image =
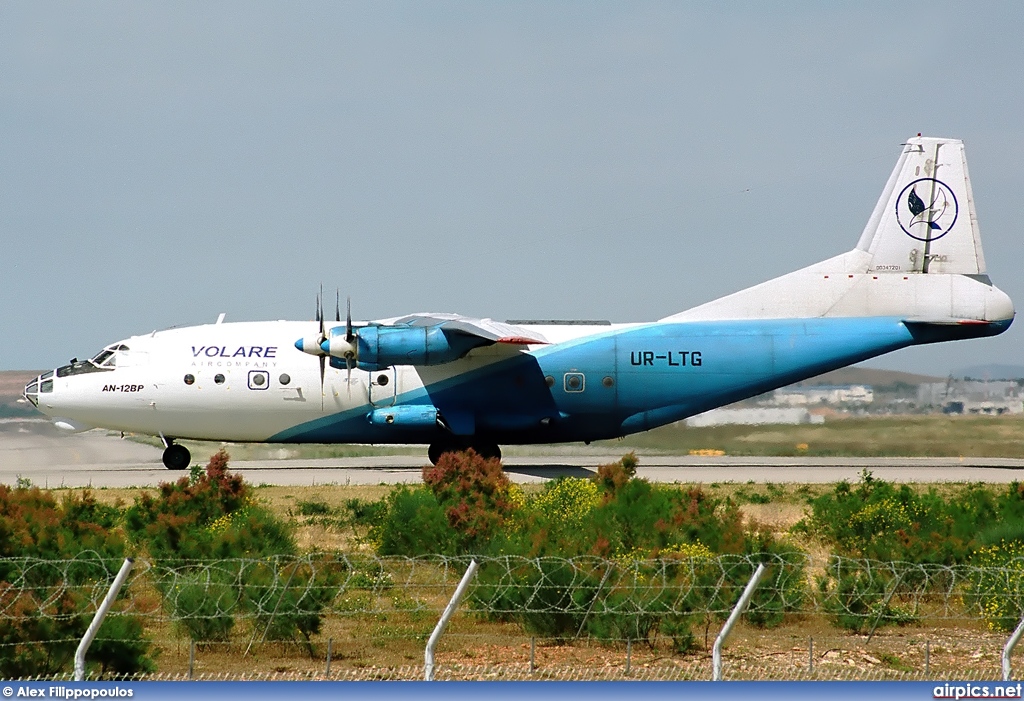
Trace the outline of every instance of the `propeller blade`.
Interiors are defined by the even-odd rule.
[[[340,315],[340,290],[336,290],[336,317],[335,322],[341,322]]]
[[[322,343],[325,338],[325,330],[323,310],[323,292],[322,285],[321,283],[319,295],[317,299],[318,307],[317,311],[320,328],[320,342]]]
[[[351,307],[351,298],[349,295],[347,298],[346,333],[346,341],[351,344],[354,339],[354,336],[352,324]]]
[[[348,390],[348,395],[351,399],[351,381],[352,359],[348,357],[346,357],[347,378],[346,382]]]

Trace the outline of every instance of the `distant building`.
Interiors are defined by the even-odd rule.
[[[721,408],[711,410],[685,420],[685,424],[689,427],[704,427],[730,424],[751,425],[780,424],[817,424],[824,423],[824,417],[819,415],[812,415],[807,409],[797,408],[737,408],[733,409]]]
[[[774,404],[785,406],[808,406],[818,404],[828,404],[832,405],[847,404],[869,404],[874,401],[874,393],[871,387],[866,385],[821,385],[819,386],[793,387],[780,388],[774,391],[772,398]]]
[[[1019,382],[1000,380],[992,381],[970,380],[950,380],[946,382],[926,383],[918,386],[918,405],[941,408],[944,413],[1000,415],[1024,413],[1024,391]]]

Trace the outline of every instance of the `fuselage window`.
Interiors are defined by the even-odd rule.
[[[291,380],[290,376],[286,373],[281,373],[279,380],[282,385],[288,385]]]
[[[379,374],[376,381],[379,386],[385,386],[388,384],[389,380],[388,376],[384,374]]]
[[[195,379],[194,375],[190,374],[186,374],[184,377],[184,382],[186,385],[190,385],[194,384],[195,380]]]
[[[578,392],[583,392],[585,388],[585,379],[583,373],[573,372],[564,374],[564,391],[573,393]]]
[[[216,374],[214,378],[215,383],[218,384],[223,384],[225,381],[225,376],[222,374]]]

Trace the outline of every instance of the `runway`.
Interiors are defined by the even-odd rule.
[[[869,469],[875,477],[894,482],[972,482],[1005,483],[1024,479],[1024,460],[999,458],[832,458],[709,457],[664,455],[637,450],[640,459],[639,476],[655,482],[706,483],[831,483],[843,480],[857,482],[863,469]],[[44,488],[77,487],[152,487],[186,473],[167,471],[160,462],[161,450],[99,431],[70,435],[57,433],[47,422],[0,422],[0,483],[14,485],[20,478]],[[415,483],[421,481],[421,469],[427,462],[425,455],[319,459],[233,460],[230,467],[254,484],[280,485],[377,484]],[[567,475],[591,476],[599,465],[617,460],[628,448],[613,452],[558,447],[552,448],[516,448],[503,462],[509,478],[518,483],[541,482]]]

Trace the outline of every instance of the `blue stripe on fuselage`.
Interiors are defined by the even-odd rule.
[[[429,384],[426,388],[398,394],[398,404],[432,404],[443,412],[464,412],[474,419],[477,433],[505,443],[555,442],[607,438],[645,430],[837,368],[918,343],[995,334],[1005,329],[1010,322],[972,326],[928,326],[926,334],[894,317],[703,321],[652,324],[621,329],[551,345]],[[297,426],[272,437],[270,441],[428,442],[444,435],[443,428],[408,430],[388,426],[374,427],[366,422],[367,406]],[[582,391],[571,385],[567,374],[583,377]],[[544,378],[555,379],[549,390]]]

